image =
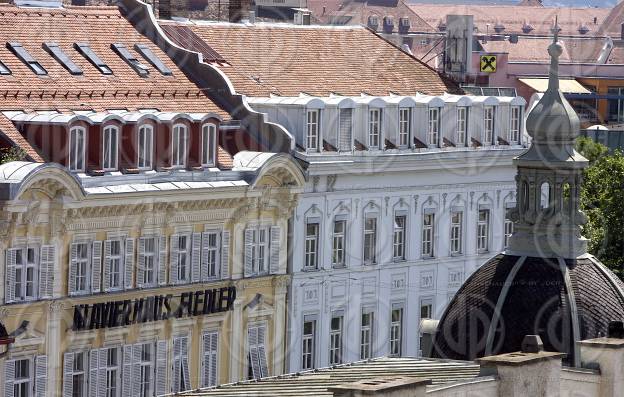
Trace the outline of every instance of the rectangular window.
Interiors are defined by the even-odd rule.
[[[319,223],[306,223],[305,246],[305,269],[311,270],[314,269],[318,269],[319,244]]]
[[[494,121],[495,108],[492,106],[484,106],[484,144],[494,144],[494,125],[495,119]]]
[[[510,144],[518,144],[520,139],[521,117],[521,106],[511,106],[510,110],[511,114],[510,121],[510,137],[509,135]]]
[[[429,108],[428,133],[427,140],[428,140],[427,144],[431,146],[439,146],[439,138],[440,116],[440,111],[438,107]]]
[[[339,114],[339,151],[353,151],[352,136],[352,108],[341,108]]]
[[[345,266],[346,232],[346,220],[335,220],[333,227],[332,250],[332,265],[335,267],[340,267]]]
[[[302,369],[311,369],[315,368],[315,349],[316,339],[315,341],[316,333],[316,319],[307,316],[304,320],[303,327],[302,350]]]
[[[110,48],[116,53],[134,70],[142,77],[146,77],[149,75],[149,71],[147,67],[141,63],[139,61],[128,49],[126,46],[120,43],[113,43]]]
[[[138,131],[138,161],[137,165],[139,169],[144,170],[151,170],[153,167],[153,127],[150,125],[142,125]]]
[[[364,262],[366,264],[376,264],[377,244],[377,217],[365,217],[363,256]]]
[[[154,369],[155,355],[153,343],[144,343],[142,344],[133,346],[133,350],[138,349],[139,355],[139,359],[134,368],[139,369],[137,374],[133,376],[133,381],[139,383],[139,395],[142,397],[149,397],[154,395]]]
[[[75,291],[78,293],[84,293],[90,291],[90,268],[89,247],[89,243],[85,242],[73,243],[76,250],[75,269]]]
[[[177,273],[177,278],[178,282],[182,283],[186,282],[190,282],[190,240],[191,240],[189,235],[177,235],[178,242],[177,261],[178,266]]]
[[[19,43],[15,42],[10,42],[5,45],[15,55],[37,75],[47,75],[47,72],[39,62],[33,58],[31,54]]]
[[[381,127],[381,109],[369,109],[369,118],[368,141],[369,149],[380,149]]]
[[[105,260],[108,261],[107,269],[108,285],[110,289],[121,289],[123,285],[123,259],[122,240],[109,240],[106,242],[110,249]]]
[[[203,371],[202,376],[202,387],[212,387],[218,385],[218,331],[208,331],[203,333],[202,341],[203,349],[203,358],[202,367]]]
[[[393,305],[391,313],[390,338],[390,356],[397,357],[402,356],[402,346],[403,324],[403,307],[400,305]]]
[[[190,389],[190,382],[188,360],[188,336],[173,337],[173,365],[172,384],[173,392],[181,392]]]
[[[342,364],[343,326],[343,315],[335,315],[331,317],[330,326],[329,354],[329,364],[333,365]]]
[[[217,278],[219,273],[219,264],[218,260],[219,248],[219,232],[205,232],[203,238],[205,239],[203,248],[204,250],[203,254],[208,278],[211,279]]]
[[[411,130],[411,108],[399,108],[399,132],[398,143],[399,147],[409,147],[409,141]]]
[[[49,42],[43,44],[43,48],[58,62],[67,70],[73,75],[82,75],[83,73],[81,69],[73,62],[59,46],[57,43]]]
[[[248,379],[258,379],[269,375],[267,361],[265,343],[266,325],[250,325],[248,328]]]
[[[105,397],[119,397],[121,389],[120,380],[120,349],[116,347],[105,349],[106,353],[105,382]]]
[[[74,353],[73,365],[72,374],[72,397],[87,397],[87,365],[86,352],[81,352],[79,353]]]
[[[398,261],[405,260],[406,242],[406,215],[396,215],[394,218],[393,243],[393,260]]]
[[[95,54],[88,44],[84,43],[74,43],[74,48],[88,60],[92,64],[104,75],[112,75],[113,73],[111,69]]]
[[[13,362],[6,362],[6,365],[14,365],[13,394],[14,397],[31,397],[33,389],[33,378],[32,363],[30,359],[20,359]]]
[[[157,237],[142,237],[140,242],[139,259],[139,263],[142,268],[139,272],[141,279],[137,280],[139,284],[144,287],[151,287],[156,286],[157,264],[158,255],[157,248]]]
[[[11,249],[9,255],[15,255],[14,273],[15,275],[15,293],[13,301],[24,301],[36,299],[37,295],[38,257],[38,250],[28,246],[27,248]]]
[[[434,257],[434,228],[435,214],[431,213],[424,213],[423,216],[422,241],[422,257]]]
[[[85,128],[81,127],[75,127],[70,130],[69,159],[69,170],[75,172],[85,172],[85,158],[86,136],[86,132]]]
[[[268,232],[267,228],[261,228],[257,229],[254,229],[252,233],[252,238],[251,247],[252,253],[251,257],[252,269],[252,274],[263,274],[267,272],[268,268],[267,264],[268,260],[268,241],[267,236]]]
[[[202,128],[202,166],[214,166],[216,163],[216,125],[212,124],[205,124]]]
[[[188,140],[188,131],[186,126],[182,124],[177,124],[173,126],[172,143],[172,160],[171,165],[174,167],[186,167]]]
[[[478,252],[487,252],[489,249],[489,224],[490,210],[483,209],[478,212],[477,237],[477,248]]]
[[[507,248],[509,247],[509,241],[514,231],[514,225],[512,220],[507,218],[504,221],[504,247]]]
[[[615,122],[624,122],[624,87],[608,87],[608,95],[617,97],[614,99],[608,99],[608,121]]]
[[[307,110],[307,121],[306,125],[307,137],[307,151],[319,151],[319,134],[320,110]]]
[[[368,359],[372,358],[373,354],[373,336],[374,316],[374,312],[367,310],[363,310],[361,317],[360,344],[360,359]]]
[[[117,127],[113,126],[109,126],[104,128],[103,133],[103,154],[102,161],[103,169],[109,171],[117,170],[118,166],[118,153],[119,131]]]
[[[429,299],[423,299],[422,301],[421,299],[420,310],[420,319],[431,319],[433,314],[433,304],[431,300]]]
[[[172,75],[172,71],[155,55],[148,45],[142,44],[135,44],[134,47],[135,51],[142,55],[145,60],[146,60],[154,67],[163,75],[167,76]]]
[[[462,242],[463,238],[462,234],[463,218],[463,213],[458,211],[453,211],[451,214],[451,219],[450,242],[450,250],[452,255],[457,255],[462,253]]]
[[[457,127],[456,146],[465,146],[467,137],[468,115],[468,107],[457,107]]]

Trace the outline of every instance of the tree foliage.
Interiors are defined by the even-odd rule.
[[[23,149],[16,147],[11,147],[0,149],[0,164],[2,164],[13,161],[24,161],[26,158],[26,154]]]
[[[624,154],[619,150],[609,153],[608,148],[587,138],[580,138],[577,142],[577,148],[590,162],[590,166],[585,170],[584,182],[581,192],[581,206],[589,220],[583,229],[583,235],[589,239],[589,251],[620,277],[624,278]]]

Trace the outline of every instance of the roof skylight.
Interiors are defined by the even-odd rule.
[[[4,63],[0,61],[0,75],[11,75],[11,71]]]
[[[109,75],[113,74],[112,70],[98,57],[88,44],[84,43],[74,43],[74,48],[80,53],[96,67],[102,74]]]
[[[30,54],[20,43],[16,42],[10,42],[6,44],[8,49],[12,52],[33,71],[36,75],[47,75],[47,72],[40,63],[33,58]]]
[[[111,44],[111,48],[131,67],[142,77],[148,77],[149,71],[147,67],[141,63],[139,61],[127,48],[126,46],[120,43]]]
[[[147,45],[143,44],[135,44],[134,49],[140,54],[155,68],[163,75],[172,75],[172,71],[159,59]]]
[[[73,75],[79,75],[83,74],[82,70],[65,54],[58,44],[53,42],[43,43],[43,48],[56,60],[66,69]]]

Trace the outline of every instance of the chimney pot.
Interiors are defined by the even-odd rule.
[[[538,353],[544,350],[543,347],[543,343],[539,335],[526,335],[523,340],[521,344],[521,351],[524,353]]]

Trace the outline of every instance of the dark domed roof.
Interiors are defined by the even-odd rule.
[[[581,259],[568,259],[527,257],[499,254],[481,267],[467,280],[450,303],[439,323],[434,340],[433,357],[468,360],[486,356],[520,351],[523,337],[530,334],[539,335],[543,341],[545,350],[568,353],[566,361],[571,365],[579,365],[574,361],[580,357],[575,351],[576,341],[607,335],[609,321],[624,320],[624,284],[613,273],[591,256]]]

